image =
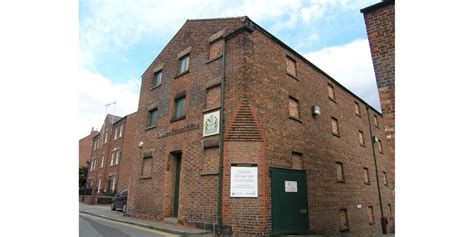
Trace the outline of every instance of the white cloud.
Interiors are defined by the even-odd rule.
[[[318,51],[305,54],[304,57],[320,68],[332,77],[364,100],[372,106],[380,111],[380,105],[373,66],[370,52],[368,40],[357,40],[344,45],[324,48]]]
[[[90,133],[91,127],[100,128],[105,118],[106,110],[105,105],[115,101],[118,103],[114,106],[109,106],[108,113],[123,117],[128,114],[135,112],[138,107],[138,102],[140,86],[140,80],[132,78],[125,83],[114,83],[109,79],[97,73],[95,73],[85,69],[80,69],[79,74],[79,133],[79,137],[82,138]]]

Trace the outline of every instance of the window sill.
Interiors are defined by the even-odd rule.
[[[221,58],[222,56],[222,54],[218,55],[218,56],[208,60],[206,63],[207,64],[208,64],[217,60]]]
[[[181,116],[183,117],[173,118],[171,119],[170,122],[171,123],[178,121],[183,120],[187,117],[185,116]]]
[[[161,86],[161,82],[159,85],[156,85],[150,88],[150,90],[153,90]]]
[[[332,133],[332,135],[337,137],[340,138],[342,137],[338,134]]]
[[[371,183],[364,183],[367,185],[371,185]]]
[[[374,222],[369,222],[369,225],[374,225],[376,223]]]
[[[342,227],[344,228],[340,228],[340,232],[348,232],[349,231],[349,227]]]
[[[181,73],[176,75],[174,78],[175,79],[176,79],[184,75],[189,73],[191,71],[189,69]]]
[[[346,183],[346,181],[344,180],[337,180],[337,183]]]
[[[360,146],[364,147],[368,147],[367,146],[366,144],[360,144]]]
[[[205,113],[220,109],[221,106],[216,106],[218,107],[214,107],[203,110],[203,113]]]
[[[154,126],[147,127],[144,129],[145,131],[150,130],[156,128],[157,126],[156,125]]]
[[[151,176],[140,176],[139,179],[151,179]]]
[[[287,72],[286,73],[287,75],[294,79],[298,81],[300,81],[300,79],[295,76],[297,75],[293,75]]]
[[[336,99],[334,99],[328,96],[329,100],[337,104]]]
[[[356,113],[356,117],[357,116],[361,118],[361,115]]]
[[[301,123],[302,125],[303,123],[304,122],[300,119],[290,115],[289,118],[296,121]]]
[[[200,173],[200,176],[206,176],[219,175],[219,172],[217,171],[215,172],[204,172]]]

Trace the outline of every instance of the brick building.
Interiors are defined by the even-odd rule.
[[[79,167],[86,167],[88,166],[87,162],[88,162],[91,156],[91,152],[93,143],[93,139],[99,132],[94,130],[92,127],[90,134],[79,140]]]
[[[364,16],[373,63],[379,94],[380,102],[384,118],[384,124],[387,143],[387,154],[391,171],[393,185],[395,185],[395,0],[384,0],[381,2],[360,10]]]
[[[223,233],[258,235],[300,233],[339,234],[368,236],[382,233],[381,216],[388,217],[389,230],[393,225],[390,217],[394,200],[391,191],[383,123],[381,114],[291,48],[246,17],[188,20],[143,74],[137,119],[137,151],[132,164],[128,205],[128,213],[133,216],[170,221]]]
[[[88,174],[88,186],[94,188],[94,194],[114,193],[128,187],[128,183],[129,179],[132,156],[137,148],[131,146],[137,143],[135,142],[136,122],[136,113],[132,113],[124,117],[120,117],[108,114],[99,133],[93,139],[93,143]]]

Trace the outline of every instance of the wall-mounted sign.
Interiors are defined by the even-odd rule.
[[[172,131],[158,131],[157,134],[157,138],[161,138],[177,134],[200,128],[198,124],[191,123],[181,128],[175,129],[170,130]]]
[[[297,192],[297,181],[285,181],[285,192]]]
[[[255,166],[231,166],[231,178],[230,197],[258,197],[258,168]]]
[[[219,134],[219,127],[220,111],[218,110],[213,112],[212,112],[204,115],[203,124],[203,137],[212,135]]]

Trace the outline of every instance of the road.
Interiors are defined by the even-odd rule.
[[[159,231],[146,228],[124,223],[114,221],[82,213],[79,213],[79,236],[82,237],[148,237],[173,237],[178,235],[171,234]]]

